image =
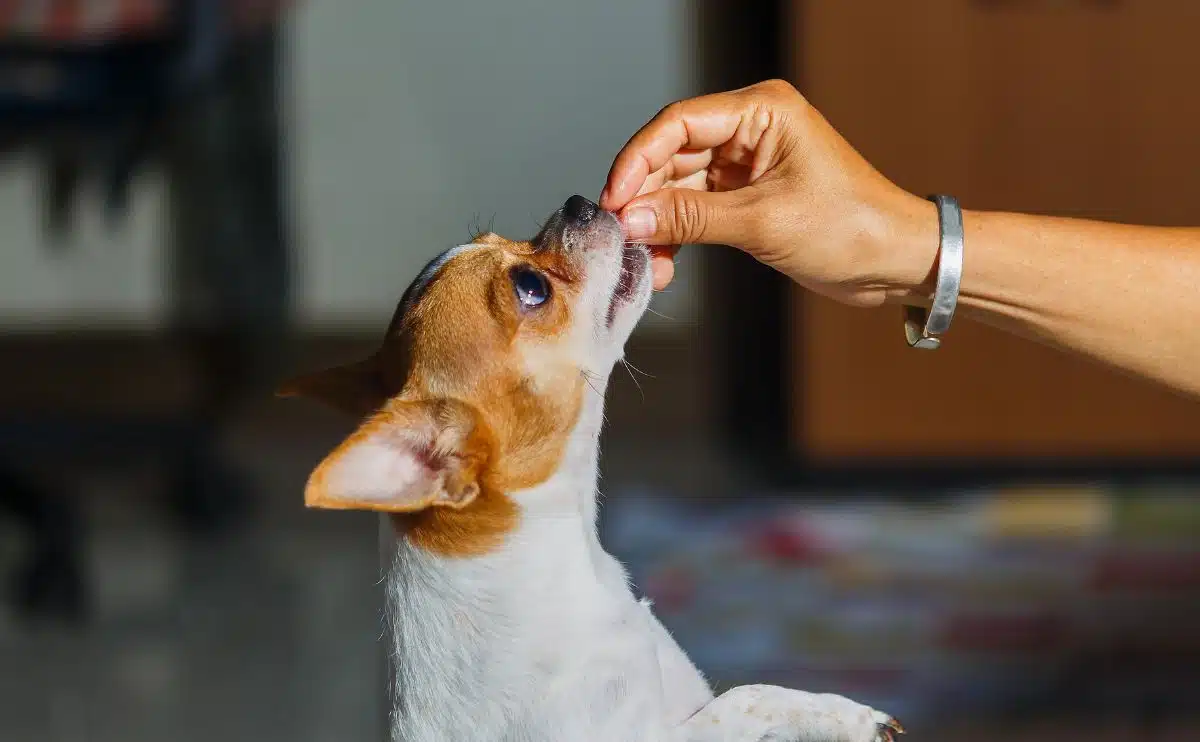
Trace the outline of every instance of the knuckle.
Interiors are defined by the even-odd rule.
[[[663,107],[656,116],[656,118],[668,121],[673,121],[683,118],[683,100],[676,100]]]
[[[786,97],[796,94],[796,90],[792,84],[782,79],[776,78],[759,83],[763,92],[776,96]]]
[[[707,214],[698,201],[682,191],[671,193],[671,217],[669,223],[672,232],[671,236],[676,244],[693,241],[699,239],[705,231]]]
[[[761,86],[757,92],[756,98],[770,105],[778,105],[783,108],[789,109],[798,106],[807,105],[805,98],[793,84],[783,79],[772,79],[759,84]]]

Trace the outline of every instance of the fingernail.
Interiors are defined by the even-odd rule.
[[[605,187],[600,195],[599,203],[602,208],[607,208],[609,197],[609,191],[608,187]]]
[[[650,208],[636,208],[625,212],[622,217],[626,232],[626,238],[630,240],[642,240],[652,237],[657,231],[657,223],[655,211]]]

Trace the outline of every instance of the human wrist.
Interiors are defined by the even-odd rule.
[[[890,200],[878,222],[879,228],[875,238],[875,250],[888,303],[911,304],[921,305],[927,303],[934,289],[940,238],[940,229],[936,205],[927,200],[905,192]]]

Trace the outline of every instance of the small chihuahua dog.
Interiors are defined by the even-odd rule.
[[[617,218],[576,194],[554,213],[532,241],[510,241],[490,232],[441,254],[424,269],[405,293],[377,353],[364,361],[302,377],[284,386],[281,395],[310,397],[363,419],[361,425],[312,472],[304,496],[309,507],[387,512],[396,538],[386,584],[392,683],[391,738],[397,742],[741,742],[770,739],[809,742],[890,742],[901,726],[890,716],[842,697],[761,685],[737,687],[715,698],[709,685],[653,614],[649,602],[635,598],[622,565],[603,549],[597,535],[597,471],[604,388],[628,338],[650,301],[649,250],[626,242]]]

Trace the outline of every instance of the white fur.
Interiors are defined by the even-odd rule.
[[[633,301],[622,309],[610,330],[602,320],[620,271],[620,230],[613,250],[597,250],[588,263],[588,289],[580,307],[578,335],[568,341],[588,350],[580,365],[592,384],[558,470],[549,480],[529,490],[509,493],[520,508],[519,524],[500,549],[475,558],[441,558],[412,545],[400,534],[390,551],[386,586],[389,662],[393,670],[391,739],[401,742],[737,742],[753,740],[802,740],[806,742],[877,742],[888,716],[847,699],[768,686],[739,687],[714,699],[706,681],[651,612],[631,591],[623,566],[603,549],[596,531],[598,443],[603,417],[603,391],[611,368],[649,299],[648,270]]]
[[[353,500],[395,501],[399,499],[397,493],[422,490],[421,483],[429,479],[429,472],[414,456],[386,440],[381,436],[375,435],[346,450],[344,454],[332,462],[326,473],[325,481],[328,489],[337,492],[341,498]]]

